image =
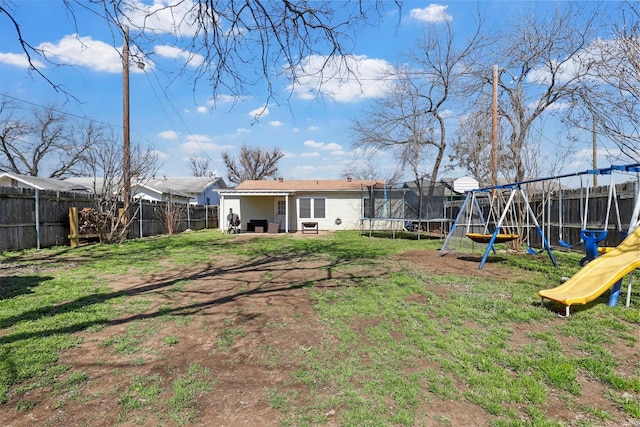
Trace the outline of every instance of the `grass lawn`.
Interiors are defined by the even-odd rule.
[[[361,237],[356,231],[325,235],[224,235],[212,230],[115,244],[0,253],[0,417],[5,425],[248,425],[441,426],[474,425],[509,426],[640,426],[640,277],[636,271],[630,309],[623,307],[624,292],[617,307],[607,307],[608,294],[586,306],[575,306],[569,319],[558,317],[561,307],[540,304],[537,290],[553,287],[576,271],[582,254],[557,252],[558,269],[544,256],[499,252],[480,273],[477,261],[436,254],[443,241]]]

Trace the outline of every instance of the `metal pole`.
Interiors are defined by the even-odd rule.
[[[593,117],[592,132],[592,160],[593,170],[597,169],[597,132],[596,134],[597,120],[595,116]],[[598,186],[598,181],[597,174],[593,174],[593,186],[596,187]]]
[[[122,56],[123,74],[123,181],[123,197],[125,224],[128,223],[129,217],[130,182],[130,122],[129,99],[129,46],[128,42],[129,36],[128,27],[124,26],[123,31],[124,35],[123,40]]]
[[[39,191],[37,188],[35,191],[35,221],[37,250],[41,249],[41,234],[40,225],[39,202]]]
[[[493,186],[497,186],[497,165],[498,161],[497,150],[497,132],[498,128],[497,123],[497,108],[498,102],[497,98],[498,90],[498,65],[493,65],[493,79],[492,102],[492,119],[491,150],[491,181]]]

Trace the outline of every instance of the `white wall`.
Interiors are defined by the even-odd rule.
[[[302,222],[318,222],[318,229],[323,230],[335,231],[338,230],[357,230],[360,228],[361,206],[360,194],[344,193],[332,193],[323,193],[307,194],[297,197],[293,206],[295,210],[293,214],[296,220],[291,222],[291,227],[301,231],[302,227]],[[299,218],[298,215],[300,211],[300,198],[325,198],[325,218]],[[338,218],[342,221],[339,225],[335,223]]]
[[[137,200],[137,199],[141,198],[148,201],[155,201],[157,202],[162,201],[162,195],[156,192],[144,187],[134,187],[134,192],[132,198]]]
[[[295,196],[289,196],[289,231],[294,232],[302,229],[302,222],[318,222],[318,229],[332,231],[341,230],[360,230],[361,200],[359,193],[320,192],[318,193],[306,193]],[[269,222],[274,222],[274,199],[283,197],[263,196],[231,196],[227,195],[221,200],[220,223],[220,229],[224,231],[227,227],[226,217],[229,212],[229,208],[232,208],[234,213],[239,213],[241,220],[241,230],[246,232],[246,224],[252,219],[265,219]],[[325,198],[325,218],[299,218],[299,198]],[[335,223],[338,218],[342,221],[339,225]]]

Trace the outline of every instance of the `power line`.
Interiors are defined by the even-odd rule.
[[[193,141],[197,144],[201,151],[208,160],[213,161],[201,145],[197,138],[195,138],[195,134],[191,131],[179,112],[173,103],[168,96],[166,90],[162,89],[164,97],[173,110],[176,116],[182,124],[187,132],[188,135],[191,136]],[[165,115],[170,123],[172,127],[177,128],[176,127],[171,120],[171,117],[168,113],[164,107],[160,98],[149,77],[145,71],[145,75],[153,92]],[[161,86],[160,79],[153,68],[151,70],[160,88]]]
[[[15,101],[30,105],[41,109],[50,110],[55,112],[61,115],[75,118],[93,123],[102,125],[119,130],[119,131],[123,131],[123,126],[110,123],[94,119],[87,116],[83,116],[65,111],[51,106],[46,106],[29,101],[9,95],[4,93],[0,93],[0,97],[1,96],[11,99]],[[147,142],[152,143],[149,139],[137,132],[133,132],[137,135],[137,137]]]

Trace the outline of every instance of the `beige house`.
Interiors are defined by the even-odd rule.
[[[319,230],[356,230],[360,228],[360,221],[363,216],[363,204],[368,192],[368,188],[383,188],[384,182],[375,180],[355,180],[347,178],[339,180],[250,180],[242,182],[234,190],[220,190],[220,229],[224,230],[228,228],[227,217],[230,212],[238,214],[241,220],[240,231],[273,231],[276,227],[279,231],[292,232],[303,230],[303,224],[314,225]],[[262,227],[266,223],[268,227]]]

